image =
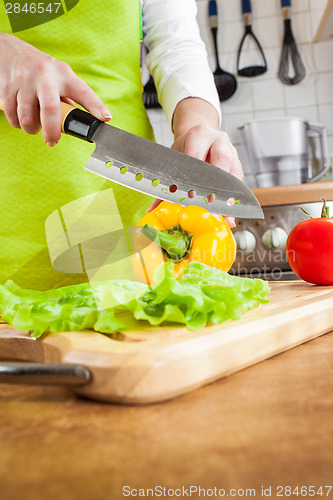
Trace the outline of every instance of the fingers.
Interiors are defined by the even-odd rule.
[[[232,217],[224,216],[226,217],[223,217],[226,223],[227,223],[230,228],[232,228],[236,227],[235,221],[236,220]]]
[[[178,147],[180,151],[188,155],[201,160],[206,161],[213,141],[216,139],[216,131],[205,126],[195,126],[184,136],[182,141],[179,143]]]
[[[10,125],[16,128],[20,128],[28,134],[37,134],[41,128],[45,142],[50,146],[54,146],[60,139],[62,118],[61,107],[61,101],[67,102],[75,106],[75,103],[79,103],[92,114],[103,121],[111,120],[111,113],[96,94],[84,81],[77,77],[68,65],[41,52],[28,44],[10,37],[7,49],[0,53],[0,65],[2,72],[0,70],[0,93],[3,103],[4,112]]]
[[[241,164],[236,150],[230,141],[229,136],[225,132],[214,129],[204,125],[198,125],[189,130],[186,134],[175,141],[172,148],[189,155],[217,166],[234,175],[242,180],[244,176]]]
[[[61,135],[62,116],[59,92],[56,86],[49,81],[45,81],[38,89],[38,97],[40,108],[40,122],[41,124],[43,137],[46,144],[51,147],[55,146],[59,142]]]
[[[19,90],[17,94],[17,115],[19,123],[22,130],[29,134],[37,134],[41,127],[40,122],[38,101],[35,95],[25,87]]]
[[[242,166],[238,156],[236,158],[235,157],[231,166],[230,173],[234,175],[241,180],[245,179],[244,178],[244,174]]]
[[[20,128],[19,117],[18,119],[17,110],[17,94],[16,92],[12,92],[12,93],[3,95],[2,97],[3,109],[7,119],[11,126],[15,128]]]
[[[102,121],[106,121],[111,120],[112,116],[109,110],[95,93],[83,80],[79,78],[72,72],[71,76],[66,83],[64,88],[65,92],[64,95],[65,95],[82,106],[94,116]]]
[[[154,201],[148,209],[147,212],[148,213],[155,209],[156,207],[163,201],[159,199],[155,199]]]
[[[228,136],[225,132],[220,132],[218,137],[212,145],[210,149],[209,156],[209,163],[213,164],[217,166],[234,175],[241,180],[242,180],[244,176],[241,164],[239,160],[237,152],[233,145],[232,145]]]

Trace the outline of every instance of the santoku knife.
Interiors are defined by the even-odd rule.
[[[66,103],[62,103],[63,122],[62,127],[65,133],[95,144],[96,148],[84,168],[105,178],[156,198],[185,205],[197,205],[205,208],[212,212],[228,216],[244,218],[264,218],[263,212],[258,201],[252,192],[242,181],[218,167],[142,138],[100,121],[89,113]],[[230,199],[237,202],[230,205]]]

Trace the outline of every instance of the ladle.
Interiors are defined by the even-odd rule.
[[[227,72],[220,67],[219,62],[218,54],[217,33],[217,6],[215,0],[210,0],[209,5],[209,16],[211,29],[213,37],[215,53],[217,64],[216,69],[214,73],[214,79],[217,90],[218,91],[219,99],[221,102],[226,100],[230,98],[235,92],[237,88],[237,83],[236,78],[232,74]]]

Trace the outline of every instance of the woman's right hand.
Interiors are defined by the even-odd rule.
[[[48,146],[55,146],[60,139],[62,119],[60,101],[80,104],[94,116],[103,121],[111,120],[111,113],[91,88],[73,72],[69,65],[54,58],[13,36],[8,34],[0,33],[0,97],[2,101],[5,114],[9,122],[13,127],[21,129],[30,134],[35,134],[42,130],[44,140]]]

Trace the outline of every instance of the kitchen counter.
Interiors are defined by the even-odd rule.
[[[10,385],[0,385],[0,473],[1,499],[48,500],[117,500],[123,498],[123,486],[135,489],[161,487],[176,489],[192,485],[206,489],[222,488],[232,497],[231,489],[256,489],[256,498],[263,498],[260,487],[271,488],[271,498],[276,498],[277,486],[333,486],[333,332],[167,403],[145,406],[121,406],[80,399],[64,388]],[[333,487],[329,496],[317,496],[313,498],[333,498]],[[193,493],[191,498],[203,498],[203,494]],[[245,492],[234,497],[246,497]],[[163,498],[172,498],[171,493]]]

